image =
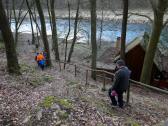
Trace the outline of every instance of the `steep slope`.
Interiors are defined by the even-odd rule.
[[[168,109],[167,102],[168,104],[167,96],[162,94],[145,89],[141,87],[132,87],[131,92],[130,105],[125,107],[124,109],[114,108],[111,107],[109,99],[107,96],[107,91],[103,92],[101,91],[102,85],[101,81],[94,81],[89,78],[88,85],[85,85],[85,74],[84,69],[78,67],[77,77],[74,77],[74,67],[67,65],[66,70],[60,72],[58,64],[54,64],[52,68],[49,68],[42,72],[36,65],[32,60],[33,54],[26,57],[22,56],[19,57],[21,62],[22,76],[9,76],[5,70],[5,63],[6,63],[4,54],[1,54],[0,73],[0,102],[0,124],[5,125],[37,125],[41,126],[48,125],[50,126],[55,125],[82,125],[80,126],[88,125],[92,126],[99,125],[118,126],[117,125],[125,126],[130,125],[142,125],[148,126],[155,125],[159,123],[163,123],[168,117]],[[111,86],[107,84],[107,87]]]

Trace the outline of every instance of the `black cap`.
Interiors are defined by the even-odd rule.
[[[125,61],[121,59],[117,61],[116,64],[118,64],[120,66],[125,66]]]

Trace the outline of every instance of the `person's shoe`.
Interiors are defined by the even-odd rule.
[[[120,109],[124,109],[124,107],[123,106],[119,106]]]
[[[111,103],[112,108],[117,108],[118,107],[117,104],[115,104]]]

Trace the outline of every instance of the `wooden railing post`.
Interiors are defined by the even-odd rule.
[[[86,70],[86,86],[88,83],[88,70]]]
[[[61,65],[60,61],[58,61],[60,70],[61,73]]]
[[[77,67],[75,63],[75,78],[77,75]]]
[[[66,62],[64,62],[64,71],[66,67]]]
[[[106,91],[106,79],[105,72],[103,72],[103,86],[102,91]]]
[[[127,106],[129,104],[130,94],[130,80],[129,83],[127,91]]]

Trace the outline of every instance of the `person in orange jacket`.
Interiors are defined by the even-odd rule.
[[[41,69],[44,70],[45,64],[45,58],[43,54],[41,53],[37,53],[36,57],[35,58],[36,62],[37,60],[38,66],[40,66]]]

